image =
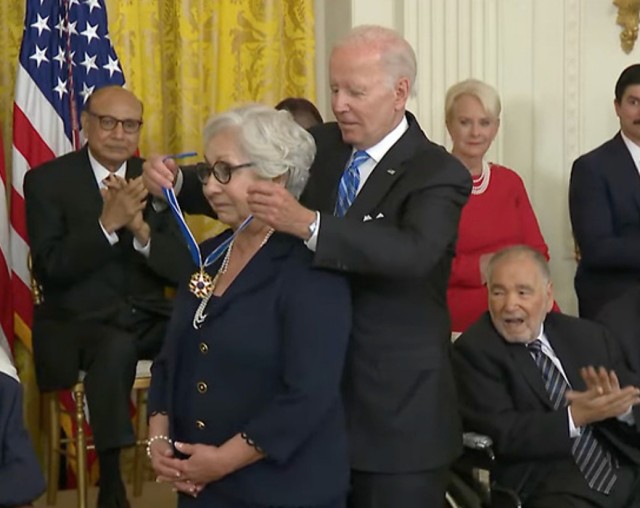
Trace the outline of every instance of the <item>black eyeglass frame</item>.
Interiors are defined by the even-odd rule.
[[[199,180],[203,185],[207,184],[211,175],[221,184],[225,185],[230,182],[232,174],[235,171],[242,168],[255,166],[255,162],[249,162],[236,165],[232,165],[227,162],[222,160],[218,160],[212,164],[205,162],[196,163],[196,173]]]
[[[119,123],[122,124],[123,131],[128,134],[134,134],[138,132],[143,124],[143,120],[131,119],[119,119],[109,115],[100,115],[86,109],[86,113],[98,119],[101,129],[108,131],[113,131]],[[114,124],[111,124],[112,120]]]

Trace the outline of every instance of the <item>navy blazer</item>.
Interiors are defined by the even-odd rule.
[[[345,494],[348,486],[348,462],[345,425],[339,387],[351,322],[351,307],[348,283],[342,276],[311,268],[312,254],[299,239],[276,233],[254,256],[221,297],[213,297],[207,309],[209,313],[201,329],[195,330],[191,323],[200,301],[183,286],[179,290],[164,348],[154,363],[149,399],[149,412],[166,411],[169,416],[172,438],[187,442],[220,445],[242,431],[267,454],[266,458],[208,485],[198,497],[204,507],[218,493],[250,503],[265,505],[310,506],[323,504]],[[226,232],[201,247],[205,255],[230,234]],[[208,269],[213,276],[220,265],[219,261]]]
[[[619,132],[614,138],[576,160],[573,165],[569,190],[569,200],[570,214],[573,231],[581,256],[575,278],[575,287],[578,298],[581,317],[594,318],[605,303],[612,300],[640,281],[640,175],[629,152]]]
[[[44,479],[36,456],[29,437],[23,423],[22,396],[22,387],[16,380],[0,371],[0,508],[7,508],[30,503],[39,497],[45,489]]]

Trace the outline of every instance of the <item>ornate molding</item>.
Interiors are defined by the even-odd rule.
[[[616,22],[623,28],[620,34],[621,46],[625,53],[630,53],[633,48],[638,36],[638,28],[640,21],[639,17],[640,9],[640,0],[613,0],[613,4],[618,8],[618,12]]]

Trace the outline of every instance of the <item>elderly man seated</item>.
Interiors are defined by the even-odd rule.
[[[454,349],[454,366],[465,429],[485,433],[494,440],[497,462],[493,477],[498,483],[517,491],[526,508],[561,507],[599,507],[616,508],[640,506],[640,422],[638,381],[625,366],[618,345],[601,326],[588,321],[552,312],[553,296],[549,270],[545,258],[529,247],[517,246],[500,251],[492,257],[487,270],[489,297],[489,311],[455,342]]]
[[[4,348],[0,344],[0,508],[28,507],[44,490],[45,485],[38,461],[23,423],[22,398],[22,389],[12,363]]]

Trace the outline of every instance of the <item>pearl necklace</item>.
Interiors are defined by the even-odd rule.
[[[471,193],[474,195],[479,195],[484,193],[488,187],[490,180],[491,173],[491,169],[490,165],[487,161],[483,160],[482,163],[482,170],[481,174],[478,178],[473,180],[473,184]]]
[[[203,299],[201,301],[194,315],[192,323],[194,329],[198,329],[201,327],[207,316],[204,311],[214,291],[220,276],[226,274],[229,266],[231,254],[234,245],[235,239],[230,243],[221,265],[213,279],[211,290],[207,296]],[[262,248],[267,242],[274,232],[274,228],[269,228],[269,229],[259,245],[256,252]]]

